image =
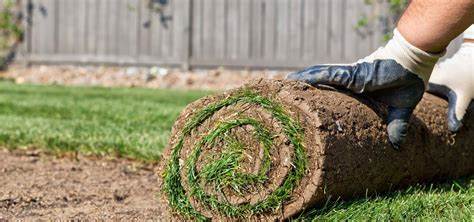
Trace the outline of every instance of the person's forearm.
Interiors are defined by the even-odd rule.
[[[472,24],[474,23],[474,0],[413,0],[410,4],[398,23],[397,28],[402,35],[413,45],[427,52],[435,53],[444,51],[451,41],[458,36]]]

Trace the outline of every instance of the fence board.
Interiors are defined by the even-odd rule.
[[[95,39],[97,43],[96,55],[104,55],[106,54],[107,46],[107,30],[108,26],[107,21],[107,14],[108,2],[105,0],[100,0],[97,4],[97,9],[96,14],[98,21],[98,26],[96,30],[92,30],[93,32],[97,32],[96,38]]]
[[[301,42],[301,36],[304,34],[302,29],[301,28],[301,19],[304,15],[303,11],[302,10],[302,0],[292,0],[288,3],[290,3],[289,12],[289,22],[288,43],[289,41],[288,52],[289,56],[293,57],[294,58],[300,58],[300,54],[301,48],[300,46]]]
[[[215,39],[214,43],[215,47],[215,56],[221,58],[225,57],[226,53],[226,34],[227,36],[226,27],[226,18],[227,16],[226,11],[226,7],[227,1],[223,0],[216,0],[214,1],[215,11],[215,31],[214,33]]]
[[[273,59],[275,58],[276,50],[276,39],[277,25],[276,21],[277,15],[277,9],[276,4],[277,4],[275,0],[265,0],[264,20],[264,36],[265,34],[264,41],[264,54],[263,58],[266,59]]]
[[[250,17],[251,17],[251,1],[255,1],[253,0],[240,0],[240,4],[238,9],[239,13],[239,17],[238,30],[237,34],[239,43],[238,44],[238,58],[248,58],[250,53],[249,54],[250,48],[250,32],[251,24],[249,23],[253,22]]]
[[[172,52],[173,52],[176,58],[180,58],[186,63],[188,58],[191,45],[189,39],[190,41],[191,28],[189,23],[190,19],[190,0],[181,0],[174,3],[175,4],[174,9],[172,13],[173,17],[173,37],[171,40],[173,44]]]
[[[318,9],[317,5],[318,1],[310,0],[305,0],[304,4],[304,9],[303,14],[304,12],[303,26],[304,34],[303,32],[302,55],[303,60],[308,60],[315,59],[315,52],[317,49],[316,43],[318,40],[318,29],[319,31],[318,22],[318,15],[317,11]]]
[[[285,58],[288,52],[288,44],[289,38],[288,40],[289,24],[289,6],[290,0],[278,0],[277,9],[277,30],[276,34],[277,38],[277,49],[276,56],[277,54],[277,59],[282,60]]]
[[[84,41],[86,46],[85,51],[91,53],[89,54],[94,54],[96,53],[97,45],[96,43],[97,41],[96,37],[97,24],[99,21],[97,15],[98,7],[94,7],[95,2],[94,1],[96,0],[87,0],[86,3],[86,11],[87,9],[86,16],[87,16],[86,23],[86,35]]]
[[[192,10],[193,11],[192,30],[192,57],[197,57],[202,56],[202,48],[203,44],[202,35],[202,21],[204,17],[202,12],[203,8],[203,0],[193,0],[194,2]],[[227,0],[222,0],[225,1]]]
[[[226,58],[229,59],[234,60],[232,59],[237,59],[240,45],[239,44],[239,40],[238,36],[239,32],[239,15],[240,1],[232,0],[226,0],[227,2],[227,7],[228,17],[226,26],[228,27],[227,31],[228,35],[227,48],[227,54]],[[203,58],[206,56],[202,56]]]
[[[216,54],[215,53],[214,49],[215,37],[215,9],[214,0],[203,0],[202,5],[203,3],[203,21],[206,21],[201,24],[203,26],[202,30],[203,46],[203,54],[208,55]]]
[[[261,0],[253,0],[252,2],[251,0],[250,11],[250,19],[249,24],[250,28],[249,39],[249,58],[260,58],[263,56],[262,49],[262,38],[263,28],[264,24],[262,24],[263,18],[263,12],[262,7],[263,1]]]
[[[172,51],[173,41],[173,35],[174,19],[173,15],[174,1],[171,1],[171,3],[163,7],[163,11],[159,18],[161,26],[160,27],[160,32],[162,33],[161,46],[161,57],[174,57],[174,52]]]

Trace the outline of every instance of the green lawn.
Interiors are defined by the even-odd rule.
[[[0,146],[6,146],[11,148],[27,146],[32,146],[57,151],[79,151],[84,153],[103,154],[115,153],[121,156],[146,160],[157,160],[167,141],[172,125],[180,111],[189,103],[209,93],[201,91],[188,91],[137,89],[117,89],[47,86],[16,85],[0,81]]]
[[[76,151],[87,154],[114,155],[140,160],[151,161],[157,160],[167,141],[172,124],[179,113],[187,104],[211,92],[199,91],[155,90],[147,89],[118,89],[71,87],[18,85],[6,82],[0,82],[0,146],[12,148],[25,147],[33,147],[55,151]],[[474,177],[440,184],[415,186],[405,190],[382,196],[343,203],[332,203],[321,209],[312,209],[300,216],[299,220],[334,221],[348,220],[403,221],[407,220],[438,221],[474,221]]]

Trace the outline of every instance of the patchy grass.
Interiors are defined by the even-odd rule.
[[[173,123],[179,113],[186,105],[211,92],[197,91],[157,90],[147,89],[118,89],[48,86],[17,85],[0,81],[0,145],[12,148],[31,146],[57,151],[78,151],[83,153],[104,155],[113,153],[120,156],[145,160],[156,160],[165,146]]]
[[[60,152],[65,151],[76,151],[88,154],[115,155],[142,160],[157,160],[167,141],[172,124],[179,113],[188,103],[210,93],[201,91],[154,90],[148,89],[117,89],[47,86],[16,85],[6,82],[0,82],[0,146],[15,148],[29,146]],[[313,209],[301,215],[297,220],[304,221],[413,221],[473,221],[474,209],[474,177],[448,182],[441,184],[414,186],[408,189],[373,198],[367,198],[350,202],[330,204],[322,208]]]

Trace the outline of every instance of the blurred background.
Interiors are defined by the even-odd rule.
[[[19,14],[22,20],[18,29],[22,31],[22,45],[17,49],[16,63],[26,65],[40,65],[40,69],[18,70],[7,75],[20,81],[41,81],[76,84],[123,85],[128,86],[141,85],[153,87],[230,88],[240,85],[246,80],[256,77],[281,78],[289,71],[320,63],[344,63],[353,62],[371,53],[388,39],[396,21],[408,2],[403,0],[15,0],[3,0],[3,5],[9,4],[14,17]],[[80,65],[82,68],[46,67],[41,65]],[[457,39],[450,48],[450,52],[454,52],[459,44]],[[152,81],[165,76],[169,77],[156,83]],[[73,76],[84,76],[80,80]],[[117,69],[103,69],[112,66]],[[59,77],[51,73],[63,74]],[[98,70],[90,66],[103,68]]]

